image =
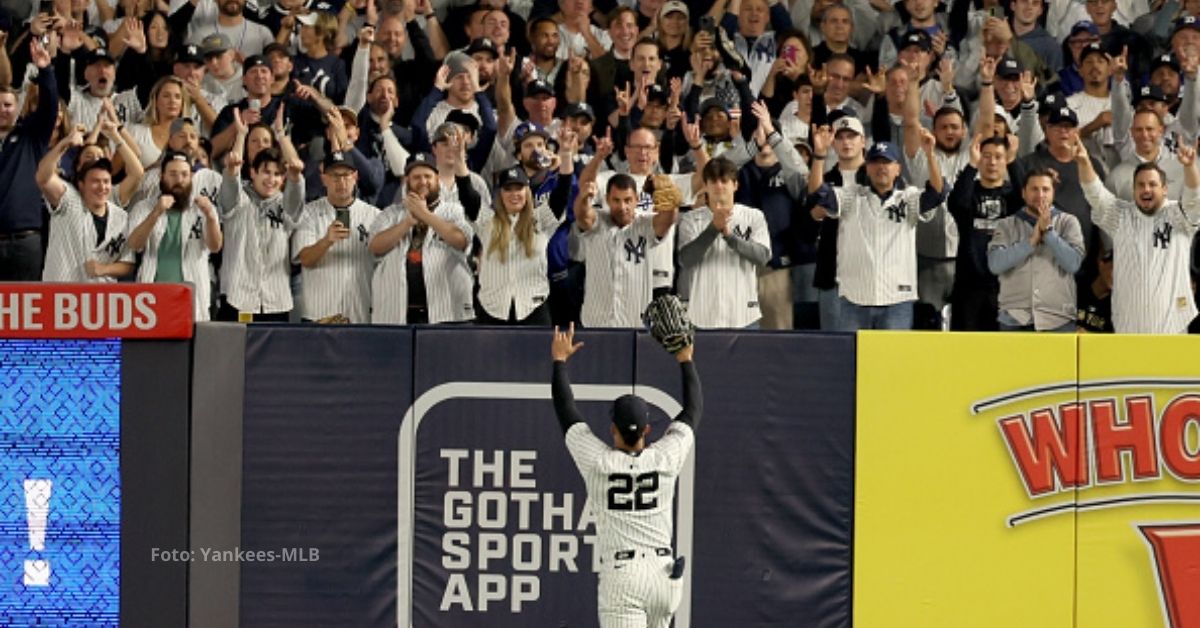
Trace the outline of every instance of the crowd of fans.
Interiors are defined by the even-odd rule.
[[[1194,324],[1200,194],[1195,148],[1200,130],[1200,1],[1126,0],[670,0],[117,0],[2,0],[0,8],[0,281],[191,283],[197,320],[512,324],[632,327],[654,293],[677,291],[700,327],[850,330],[869,328],[1183,333]]]

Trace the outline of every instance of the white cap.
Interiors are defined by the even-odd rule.
[[[299,15],[296,19],[299,23],[310,27],[315,26],[318,18],[318,13],[315,11]]]
[[[862,136],[865,136],[865,131],[862,123],[858,118],[848,115],[838,119],[833,123],[832,128],[834,135],[843,130],[850,130]]]
[[[679,0],[669,0],[661,6],[659,16],[661,17],[666,15],[671,12],[681,12],[686,16],[690,18],[690,12],[687,4]]]

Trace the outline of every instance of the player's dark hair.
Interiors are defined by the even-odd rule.
[[[636,181],[631,175],[620,173],[611,177],[607,183],[605,192],[606,196],[610,194],[616,189],[634,191],[636,195],[637,187]]]
[[[724,180],[729,181],[736,181],[738,177],[737,167],[729,160],[723,157],[718,157],[709,161],[705,166],[702,173],[703,181],[706,183]]]
[[[981,141],[980,146],[981,149],[986,146],[997,146],[1002,148],[1007,152],[1009,146],[1007,138],[993,135]]]
[[[943,117],[951,115],[957,115],[965,124],[965,117],[962,111],[952,107],[942,107],[936,111],[931,122],[935,125]]]
[[[665,55],[665,51],[661,43],[655,39],[650,37],[640,37],[634,44],[631,49],[631,52],[642,46],[654,46],[660,59]],[[632,8],[628,10],[632,12]]]
[[[1138,175],[1146,171],[1152,171],[1157,173],[1161,184],[1166,185],[1166,174],[1155,162],[1145,162],[1136,166],[1133,175],[1133,180],[1136,182]]]
[[[1057,179],[1056,172],[1049,168],[1041,167],[1043,168],[1036,168],[1027,174],[1025,180],[1022,185],[1023,188],[1028,185],[1028,182],[1035,177],[1041,177],[1050,178],[1052,186]]]
[[[267,163],[274,163],[282,169],[283,167],[283,159],[280,150],[272,147],[261,150],[254,158],[251,167],[255,170],[261,170],[263,165]]]

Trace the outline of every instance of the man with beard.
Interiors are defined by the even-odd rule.
[[[1093,168],[1086,147],[1078,140],[1072,146],[1083,188],[1091,205],[1095,223],[1112,238],[1114,254],[1112,313],[1113,324],[1117,333],[1184,334],[1197,313],[1189,269],[1192,241],[1200,224],[1200,171],[1196,168],[1196,150],[1189,146],[1179,148],[1179,159],[1185,170],[1185,190],[1181,201],[1167,200],[1164,174],[1152,163],[1140,164],[1134,175],[1134,203],[1117,199],[1103,185]]]
[[[322,163],[321,178],[326,190],[326,196],[307,204],[300,224],[293,237],[292,246],[295,261],[300,264],[303,287],[301,317],[307,321],[334,321],[354,323],[370,323],[371,289],[371,275],[375,260],[368,246],[370,228],[379,213],[379,209],[355,197],[358,174],[354,161],[348,154],[330,151]]]
[[[370,231],[369,251],[378,259],[371,282],[371,323],[394,324],[430,324],[464,322],[474,319],[473,293],[473,276],[467,259],[474,232],[459,203],[444,197],[440,192],[438,172],[430,155],[417,154],[407,163],[405,176],[406,194],[402,199],[386,208],[374,219]]]
[[[558,25],[554,20],[547,17],[543,17],[532,20],[529,26],[529,39],[531,46],[531,53],[528,59],[532,63],[533,75],[529,78],[537,78],[553,84],[565,62],[567,58],[565,54],[560,56],[559,49],[567,50],[561,44],[561,35]],[[522,65],[522,71],[518,74],[523,80],[525,76]]]
[[[951,329],[959,331],[998,331],[997,297],[1000,286],[996,276],[989,268],[989,246],[998,222],[1022,208],[1022,192],[1012,178],[1007,178],[1009,143],[1002,137],[977,135],[969,146],[970,163],[959,175],[950,194],[947,205],[957,227],[958,242],[957,259],[953,277]]]
[[[1154,163],[1166,175],[1167,193],[1169,198],[1179,198],[1183,192],[1184,169],[1177,157],[1163,142],[1164,126],[1160,114],[1153,110],[1143,109],[1133,116],[1133,121],[1130,133],[1132,137],[1133,155],[1120,162],[1105,180],[1106,187],[1120,199],[1133,202],[1133,184],[1134,172],[1141,163]],[[1151,85],[1142,89],[1151,89]]]
[[[120,123],[133,122],[133,117],[141,112],[141,106],[137,99],[136,90],[130,90],[114,95],[116,72],[115,61],[105,48],[96,48],[85,55],[84,59],[85,67],[84,72],[85,86],[72,88],[71,98],[68,108],[73,123],[82,125],[89,129],[95,126],[106,99],[112,99]]]
[[[180,118],[173,121],[169,129],[167,150],[183,153],[194,163],[191,181],[192,194],[204,196],[214,203],[218,197],[218,192],[221,182],[221,173],[199,165],[203,149],[199,145],[199,132],[193,121],[187,118]],[[158,197],[161,179],[162,167],[166,162],[160,159],[159,163],[145,171],[134,202]]]
[[[139,282],[189,283],[192,288],[195,321],[209,321],[210,284],[209,255],[220,250],[224,241],[217,211],[208,197],[192,194],[192,161],[186,154],[168,149],[163,153],[159,196],[139,202],[129,213],[128,248],[135,253],[144,253],[138,275]]]
[[[1084,257],[1083,239],[1077,218],[1053,206],[1054,174],[1049,170],[1032,172],[1024,182],[1022,193],[1024,208],[997,222],[994,235],[987,247],[987,260],[990,271],[999,277],[998,320],[1001,331],[1039,331],[1074,332],[1077,313],[1075,275]]]
[[[247,20],[244,15],[246,0],[189,0],[172,14],[172,22],[189,24],[187,42],[199,45],[208,36],[214,33],[221,33],[227,36],[231,42],[239,60],[256,55],[261,55],[265,47],[276,40],[274,35],[265,25]]]
[[[1087,46],[1080,52],[1080,73],[1083,79],[1083,90],[1066,97],[1067,106],[1074,110],[1080,123],[1079,137],[1088,143],[1090,153],[1099,156],[1102,162],[1111,167],[1118,159],[1113,148],[1112,116],[1110,92],[1111,59],[1098,42]]]
[[[31,59],[38,72],[35,80],[38,87],[37,109],[19,121],[18,93],[10,87],[0,87],[0,142],[4,149],[0,153],[0,281],[38,281],[42,275],[42,231],[44,227],[41,204],[31,201],[40,195],[36,185],[36,172],[40,160],[47,150],[56,120],[59,105],[58,90],[49,52],[42,45],[40,39],[35,37],[30,42]]]

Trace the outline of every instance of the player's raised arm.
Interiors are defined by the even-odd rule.
[[[574,343],[574,325],[573,322],[565,333],[555,326],[551,349],[553,361],[552,394],[556,415],[565,434],[574,424],[583,422],[583,418],[576,407],[567,370],[566,362],[584,343]]]
[[[673,419],[687,424],[694,429],[698,426],[703,410],[703,398],[699,376],[692,358],[695,345],[689,345],[676,353],[675,356],[681,366],[682,373],[684,405],[683,410]]]

